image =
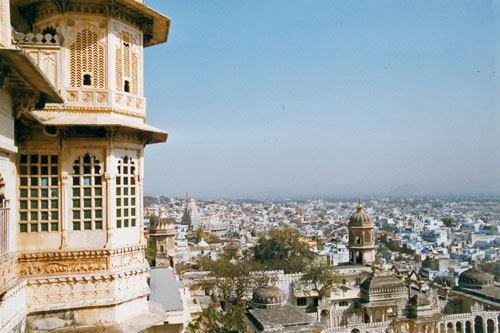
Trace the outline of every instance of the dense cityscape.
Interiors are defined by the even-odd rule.
[[[433,198],[429,197],[348,199],[341,200],[229,201],[198,201],[187,195],[186,199],[170,199],[163,196],[145,198],[145,230],[151,240],[150,249],[154,247],[154,255],[148,258],[154,267],[170,266],[186,288],[181,294],[185,304],[198,304],[194,311],[192,306],[185,306],[185,318],[193,318],[189,311],[197,313],[211,308],[215,304],[221,304],[223,311],[231,312],[217,279],[237,279],[238,274],[228,275],[224,270],[241,262],[270,276],[283,293],[284,302],[296,306],[316,318],[323,327],[317,328],[306,319],[311,331],[320,330],[344,331],[349,327],[373,327],[354,324],[357,320],[348,318],[352,306],[356,307],[356,299],[363,295],[362,286],[375,265],[382,270],[396,272],[410,284],[413,277],[420,290],[427,290],[423,301],[426,305],[435,287],[444,288],[446,301],[451,288],[457,287],[463,273],[480,269],[491,282],[499,279],[500,229],[499,219],[500,205],[496,197]],[[336,283],[344,288],[342,292],[312,288],[310,265],[291,265],[273,262],[270,258],[280,245],[276,245],[263,259],[260,253],[266,238],[277,244],[282,241],[277,235],[276,230],[288,237],[294,237],[306,247],[302,255],[316,263],[320,270],[338,278]],[[356,214],[362,214],[363,229],[361,250],[373,251],[374,257],[363,255],[354,259],[351,252],[359,241],[355,234]],[[366,230],[375,232],[371,247],[364,243]],[[327,284],[327,276],[323,273],[315,277],[323,286]],[[368,322],[387,322],[387,318],[370,318]],[[452,311],[444,305],[436,306],[435,311]],[[185,326],[201,328],[192,324],[192,319],[185,319]],[[221,327],[229,325],[227,321],[220,319]],[[498,288],[487,291],[498,296]],[[273,325],[285,325],[277,318]],[[264,265],[255,265],[257,256]],[[232,299],[231,303],[240,304],[241,300]],[[219,268],[228,258],[227,267]],[[193,317],[202,323],[203,316]],[[250,290],[244,290],[248,294],[242,299],[248,299]],[[294,247],[291,241],[283,246]],[[202,312],[212,317],[211,312]],[[157,294],[153,288],[153,298]],[[488,332],[494,328],[490,325]]]
[[[429,256],[445,256],[457,262],[495,262],[500,254],[500,204],[498,198],[493,197],[475,198],[382,198],[363,201],[366,212],[372,216],[375,224],[378,243],[393,241],[400,247],[399,251],[384,251],[387,247],[380,247],[380,255],[384,260],[407,259],[413,263],[417,257],[421,263]],[[264,202],[250,201],[209,201],[197,202],[193,201],[199,212],[199,227],[220,238],[222,247],[225,240],[239,239],[243,250],[253,245],[260,235],[263,235],[272,228],[283,226],[290,226],[297,229],[304,238],[317,239],[320,246],[313,246],[312,250],[321,256],[328,256],[333,263],[348,263],[347,243],[348,239],[348,220],[358,204],[358,200],[271,201]],[[188,240],[188,225],[181,223],[186,206],[186,199],[150,198],[146,201],[151,203],[146,209],[145,215],[163,215],[173,222],[178,233],[177,241]],[[441,275],[448,272],[448,267],[441,267],[438,272],[431,273]],[[461,271],[457,265],[457,274]]]

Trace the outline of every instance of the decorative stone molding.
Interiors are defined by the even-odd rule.
[[[20,254],[18,259],[19,265],[19,275],[24,277],[33,276],[48,276],[70,274],[81,274],[135,268],[145,266],[144,245],[138,245],[138,246],[116,249],[77,251],[37,252]]]
[[[145,297],[149,292],[147,281],[149,275],[147,266],[135,270],[112,274],[97,274],[77,276],[74,275],[49,278],[38,278],[28,280],[26,293],[29,312],[46,311],[51,311],[64,309],[117,304],[126,301],[139,297]]]
[[[76,261],[58,262],[25,262],[20,265],[19,276],[28,276],[49,275],[65,273],[85,273],[101,271],[105,271],[107,267],[105,258],[95,258],[93,259]]]
[[[79,113],[83,114],[92,113],[113,114],[112,113],[129,116],[145,120],[145,115],[142,111],[140,112],[126,111],[128,110],[111,107],[99,106],[85,106],[53,105],[46,105],[42,112],[46,111],[51,112],[55,111],[59,112],[63,112],[65,111],[73,113]],[[33,104],[34,107],[34,101]]]
[[[0,294],[5,291],[3,289],[8,287],[16,277],[16,258],[13,254],[8,254],[1,257],[0,260]]]

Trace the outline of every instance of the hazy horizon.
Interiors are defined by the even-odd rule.
[[[500,27],[498,1],[326,1],[221,1],[148,0],[146,4],[171,17],[172,23],[168,44],[145,49],[145,89],[148,123],[169,132],[168,143],[146,147],[145,194],[183,197],[187,190],[196,197],[232,197],[387,194],[404,185],[414,186],[423,194],[500,193],[500,117],[498,95],[500,70],[498,52]]]

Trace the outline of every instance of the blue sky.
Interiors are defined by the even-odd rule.
[[[187,191],[198,197],[270,196],[289,195],[385,193],[402,184],[413,184],[424,192],[459,192],[491,189],[494,184],[500,184],[500,118],[498,93],[500,69],[499,62],[499,3],[495,1],[377,0],[342,1],[296,0],[282,1],[148,0],[147,4],[170,17],[172,24],[168,43],[145,49],[145,89],[148,123],[169,132],[168,143],[146,147],[145,193],[181,196]]]

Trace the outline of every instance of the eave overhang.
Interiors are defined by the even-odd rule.
[[[166,142],[168,137],[168,133],[147,124],[135,121],[127,121],[122,118],[105,115],[61,114],[57,112],[49,113],[45,111],[33,111],[29,113],[36,121],[45,126],[66,127],[76,126],[103,127],[113,129],[118,129],[122,128],[143,134],[144,136],[149,137],[145,144],[161,143]]]
[[[7,77],[11,82],[7,82],[7,87],[14,88],[13,86],[8,86],[15,84],[18,88],[23,89],[29,88],[42,96],[45,102],[50,103],[63,103],[63,99],[52,84],[40,69],[34,62],[29,55],[25,53],[23,49],[4,48],[0,48],[0,57],[7,68],[0,69],[0,76],[4,75],[8,75]],[[14,84],[14,78],[10,75],[15,74],[16,78],[16,82]],[[10,71],[10,73],[6,73],[6,71]]]

